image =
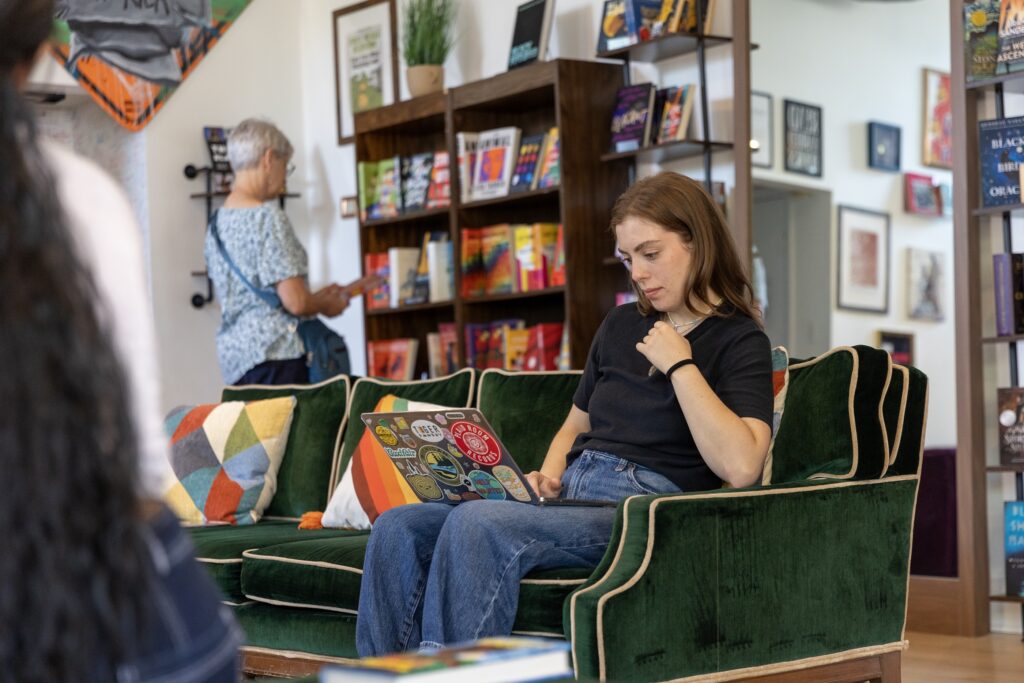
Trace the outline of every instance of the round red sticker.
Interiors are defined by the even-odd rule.
[[[500,448],[492,435],[475,424],[464,421],[459,421],[452,424],[451,432],[458,448],[470,459],[483,465],[489,466],[497,464],[501,458]]]

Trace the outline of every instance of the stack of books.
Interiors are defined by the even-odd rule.
[[[636,150],[647,146],[687,139],[697,86],[690,84],[657,89],[650,82],[623,87],[619,89],[611,123],[612,147],[615,152],[622,152]]]

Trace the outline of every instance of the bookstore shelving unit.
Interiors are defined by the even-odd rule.
[[[989,465],[990,457],[997,453],[995,417],[986,413],[986,405],[994,396],[996,387],[986,383],[986,369],[1004,356],[1008,361],[1009,375],[997,378],[1000,385],[1018,386],[1017,347],[1023,336],[994,337],[989,314],[995,307],[984,281],[989,271],[982,267],[995,251],[1012,252],[1011,216],[1024,210],[1024,205],[981,208],[978,121],[994,100],[995,118],[1004,118],[1004,88],[1011,85],[1018,89],[1024,88],[1024,73],[967,83],[964,46],[964,0],[950,0],[954,161],[953,178],[954,231],[953,241],[956,321],[957,448],[956,459],[957,539],[958,577],[947,579],[911,576],[908,627],[966,635],[979,635],[989,632],[990,602],[1022,602],[1021,598],[990,591],[988,532],[990,522],[1002,526],[1002,519],[990,520],[987,508],[987,490],[991,477],[1015,477],[1017,500],[1024,499],[1024,479],[1019,469]]]
[[[416,337],[420,341],[414,377],[427,370],[426,334],[437,330],[440,323],[455,322],[458,334],[459,366],[465,365],[463,325],[513,317],[524,319],[527,325],[564,321],[569,331],[570,367],[583,368],[590,341],[607,310],[613,305],[616,286],[600,263],[611,251],[612,238],[606,230],[613,201],[629,185],[626,167],[602,163],[600,157],[606,150],[606,122],[611,119],[616,93],[623,82],[622,68],[617,64],[561,59],[537,63],[437,94],[362,113],[355,116],[355,149],[357,162],[445,149],[449,152],[451,206],[447,209],[360,222],[360,254],[382,252],[391,247],[419,247],[425,231],[447,230],[454,247],[455,296],[452,301],[365,311],[364,318],[366,342],[399,337]],[[566,285],[537,291],[476,297],[460,297],[461,274],[459,266],[460,230],[502,223],[560,222],[564,228]],[[558,187],[461,204],[455,133],[475,132],[503,126],[518,126],[524,137],[559,127],[561,182]]]

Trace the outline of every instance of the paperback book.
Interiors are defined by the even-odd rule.
[[[997,72],[1001,74],[1017,71],[1024,68],[1024,8],[1021,8],[1019,0],[1001,0],[998,28],[998,41],[999,47],[997,61]]]
[[[404,211],[418,211],[427,208],[428,193],[431,183],[431,172],[435,155],[432,151],[402,158],[402,194]]]
[[[472,200],[473,177],[475,168],[477,147],[479,135],[474,132],[458,132],[456,136],[457,158],[458,177],[460,194],[460,202],[464,204]]]
[[[597,54],[618,50],[639,42],[637,17],[633,0],[606,0],[604,3],[597,47]]]
[[[481,132],[478,137],[476,155],[476,167],[473,174],[472,199],[475,201],[504,196],[508,194],[516,152],[519,146],[520,129],[516,127],[504,127]]]
[[[999,445],[1000,465],[1005,466],[1011,466],[1024,465],[1024,387],[1010,387],[997,389]]]
[[[546,59],[547,48],[555,0],[531,0],[518,7],[508,65],[509,70],[537,61],[542,61]]]
[[[516,164],[511,183],[510,193],[516,193],[530,190],[533,186],[533,181],[539,164],[541,151],[546,139],[546,134],[540,134],[523,137],[519,146]]]
[[[1004,505],[1005,561],[1006,588],[1007,596],[1024,597],[1024,501],[1006,501]]]
[[[979,156],[982,202],[985,207],[1001,206],[1020,202],[1020,165],[1024,157],[1024,116],[1002,119],[979,121]]]
[[[651,112],[655,97],[655,87],[649,83],[621,87],[617,94],[617,99],[611,123],[611,135],[612,147],[615,152],[622,152],[636,150],[643,146],[650,137]]]
[[[964,7],[964,29],[965,73],[968,82],[996,76],[999,50],[999,0],[982,0],[968,3]]]
[[[552,127],[546,135],[534,180],[536,188],[541,189],[556,187],[560,185],[560,136],[558,127]]]
[[[434,153],[431,171],[430,184],[427,196],[427,209],[443,208],[450,206],[450,186],[449,155],[448,151],[438,151]]]

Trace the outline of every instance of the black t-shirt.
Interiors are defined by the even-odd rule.
[[[635,347],[659,319],[659,314],[642,316],[633,303],[614,308],[600,326],[590,350],[585,370],[573,399],[575,406],[589,414],[591,430],[578,436],[568,456],[569,464],[586,449],[607,452],[663,474],[685,491],[706,490],[719,487],[722,483],[701,457],[670,382],[660,371],[649,376],[651,364]],[[688,334],[694,361],[710,387],[724,404],[738,416],[756,418],[772,425],[773,396],[770,341],[751,318],[739,315],[708,318]]]

